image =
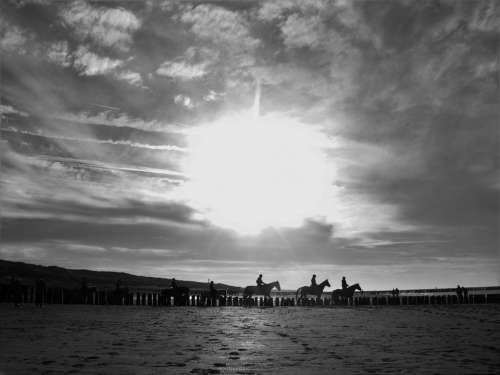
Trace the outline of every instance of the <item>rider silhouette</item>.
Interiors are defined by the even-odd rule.
[[[342,289],[344,290],[348,288],[348,285],[346,281],[345,276],[343,276],[342,279]]]
[[[264,283],[262,279],[262,274],[259,274],[259,276],[257,280],[256,279],[257,286],[262,287],[260,286],[264,285]]]
[[[215,282],[211,281],[210,280],[209,289],[211,293],[215,293],[216,291],[215,286],[214,288],[214,283]]]
[[[313,274],[311,281],[311,287],[317,287],[316,276],[316,274]]]
[[[177,289],[178,287],[177,283],[176,282],[175,278],[172,278],[171,281],[171,286],[173,289]]]

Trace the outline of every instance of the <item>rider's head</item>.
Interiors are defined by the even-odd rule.
[[[259,277],[262,277],[262,274],[259,274]]]
[[[316,276],[316,274],[313,274],[314,279]]]

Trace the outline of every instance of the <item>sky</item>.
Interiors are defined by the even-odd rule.
[[[499,104],[499,2],[491,1],[325,1],[317,0],[245,1],[6,1],[0,4],[1,96],[0,182],[1,220],[0,258],[45,265],[119,271],[185,280],[222,282],[239,286],[252,285],[260,272],[267,283],[278,279],[285,290],[309,284],[312,273],[339,289],[341,276],[367,290],[496,285],[500,285],[498,144]]]

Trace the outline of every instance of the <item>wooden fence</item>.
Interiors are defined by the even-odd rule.
[[[33,303],[38,305],[49,304],[75,304],[108,305],[166,306],[257,306],[261,307],[312,306],[325,306],[348,305],[352,306],[415,305],[473,304],[500,303],[500,294],[487,293],[481,294],[470,294],[466,297],[448,294],[444,295],[402,295],[398,296],[382,295],[366,295],[359,293],[349,300],[340,302],[334,301],[327,297],[319,298],[306,298],[297,301],[294,297],[279,296],[272,298],[255,297],[251,298],[243,298],[242,296],[222,294],[217,298],[206,297],[206,292],[193,292],[188,296],[174,298],[163,294],[160,290],[148,292],[141,291],[131,292],[100,290],[90,290],[85,293],[78,289],[56,288],[46,288],[37,291],[35,287],[22,285],[17,291],[13,292],[9,285],[0,285],[0,302],[8,302],[16,304],[28,304]]]

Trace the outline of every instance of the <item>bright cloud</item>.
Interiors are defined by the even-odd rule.
[[[190,109],[194,108],[194,105],[190,97],[180,94],[175,96],[174,101],[177,104],[179,104]]]
[[[119,67],[121,67],[124,63],[122,60],[114,59],[107,57],[102,57],[88,50],[88,48],[82,46],[75,52],[74,57],[75,58],[74,63],[75,68],[79,70],[81,75],[86,75],[90,76],[97,75],[104,75],[110,73],[114,71]]]
[[[203,77],[206,73],[206,63],[190,64],[183,62],[178,62],[173,61],[169,62],[164,62],[156,71],[157,74],[171,77],[175,78],[186,79],[191,79]]]
[[[139,73],[128,70],[123,70],[125,71],[120,71],[115,74],[115,77],[120,80],[123,80],[134,86],[142,87],[143,85],[143,80],[140,74]]]
[[[61,16],[65,23],[69,25],[78,36],[84,41],[91,41],[101,46],[114,48],[127,52],[132,41],[132,34],[141,26],[141,22],[134,13],[122,8],[117,8],[95,7],[83,1],[72,2],[62,9]]]

